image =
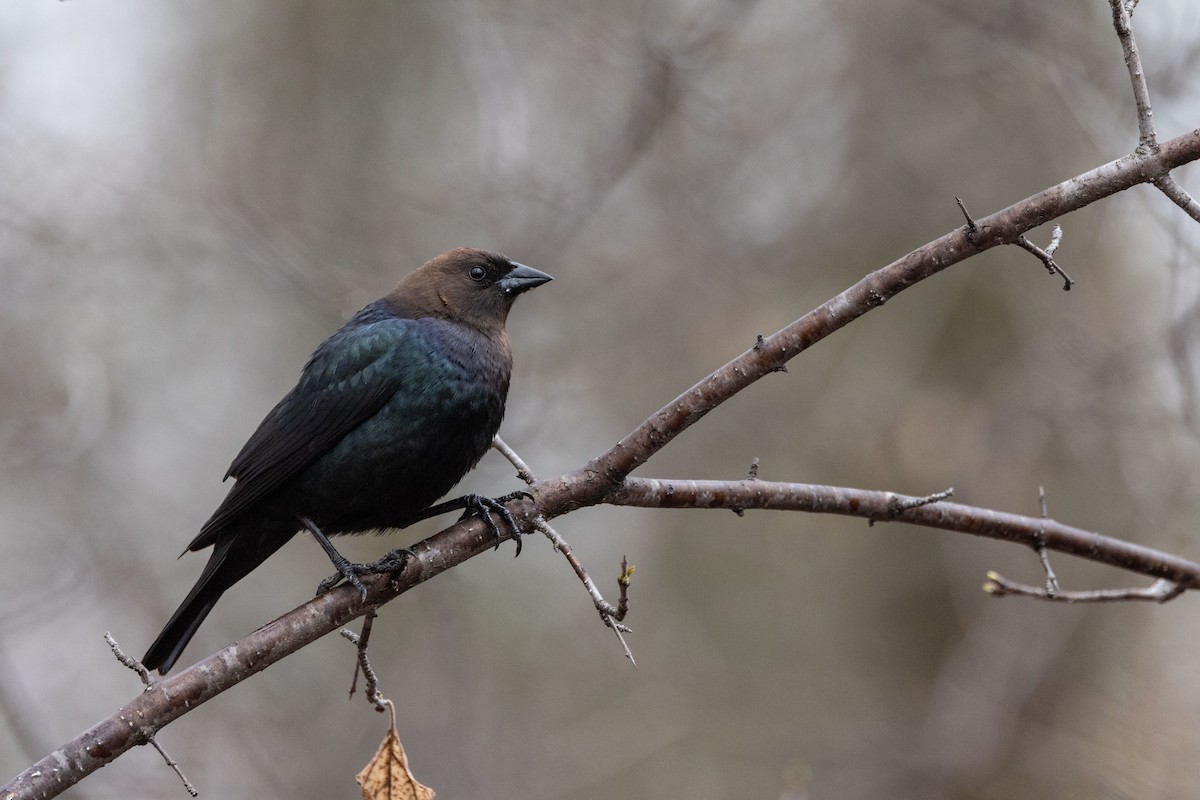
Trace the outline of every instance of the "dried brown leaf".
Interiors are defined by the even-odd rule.
[[[393,709],[392,721],[381,745],[373,758],[356,777],[364,800],[433,800],[435,794],[433,790],[419,783],[414,777],[408,766],[407,758],[396,729]]]

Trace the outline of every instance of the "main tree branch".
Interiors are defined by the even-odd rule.
[[[1033,228],[1136,185],[1161,181],[1171,170],[1200,158],[1200,129],[1161,144],[1156,152],[1132,154],[1070,179],[977,221],[973,230],[962,226],[876,271],[780,331],[761,340],[655,413],[607,452],[569,474],[530,486],[536,500],[513,501],[509,507],[526,526],[535,512],[552,519],[584,506],[627,501],[640,484],[627,476],[715,407],[767,374],[778,371],[799,353],[916,283],[985,250],[1012,242]],[[365,603],[352,587],[342,587],[314,599],[188,669],[152,685],[122,709],[55,751],[0,788],[0,800],[54,797],[192,709],[284,657],[437,574],[491,548],[494,539],[482,520],[472,519],[458,523],[421,542],[401,575],[368,577]],[[911,509],[898,516],[906,521],[948,519],[949,509],[960,509],[958,521],[973,520],[970,532],[1021,541],[1017,534],[1028,518],[937,502]],[[1047,530],[1047,546],[1090,557],[1095,545],[1117,554],[1106,562],[1132,569],[1146,553],[1131,545],[1040,520]],[[1195,586],[1196,565],[1167,554],[1153,554],[1166,569],[1139,570]],[[946,523],[935,527],[963,529]]]
[[[997,246],[1012,243],[1028,231],[1140,183],[1156,183],[1172,170],[1200,158],[1200,128],[1161,144],[1156,153],[1134,153],[1067,180],[976,221],[975,226],[958,228],[869,274],[848,289],[771,336],[765,338],[667,404],[609,450],[538,497],[540,507],[549,517],[569,510],[583,497],[598,501],[619,488],[625,477],[711,410],[767,374],[781,370],[787,362],[806,349],[920,281],[966,259]]]

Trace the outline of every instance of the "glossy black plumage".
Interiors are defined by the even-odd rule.
[[[461,247],[437,257],[403,279],[391,294],[368,305],[315,350],[295,387],[270,412],[234,460],[227,475],[237,482],[186,550],[214,549],[199,580],[142,659],[147,668],[168,671],[221,594],[282,546],[301,528],[300,517],[307,517],[328,536],[405,526],[453,487],[484,455],[503,417],[512,359],[503,324],[516,295],[550,280],[549,276],[496,254]]]

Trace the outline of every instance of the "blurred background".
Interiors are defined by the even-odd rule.
[[[5,0],[0,15],[0,781],[127,703],[141,688],[103,644],[105,630],[139,655],[195,580],[208,555],[175,558],[222,498],[227,464],[325,335],[427,258],[458,244],[497,249],[559,279],[519,302],[509,323],[517,364],[503,435],[543,478],[566,472],[599,453],[700,377],[876,268],[962,223],[955,195],[978,217],[1133,150],[1138,134],[1126,72],[1104,0],[715,1],[159,2]],[[1200,614],[1191,595],[1161,606],[1071,607],[989,598],[979,589],[989,568],[1035,584],[1042,575],[1032,552],[956,534],[803,514],[594,509],[555,523],[611,598],[622,553],[637,566],[632,592],[634,671],[564,562],[540,538],[475,559],[384,608],[371,650],[416,775],[445,798],[1141,798],[1194,796],[1200,778]],[[652,477],[741,478],[758,457],[761,477],[923,494],[954,486],[959,502],[1036,515],[1041,484],[1056,519],[1200,559],[1200,393],[1197,389],[1200,229],[1152,189],[1138,188],[1065,218],[1060,263],[1079,283],[1070,293],[1019,249],[994,250],[911,289],[717,410],[637,473]],[[358,797],[352,777],[374,753],[387,722],[347,692],[355,659],[350,644],[330,636],[172,724],[158,737],[206,797]],[[1163,0],[1138,7],[1134,20],[1163,139],[1200,125],[1200,5]],[[220,603],[182,658],[185,666],[306,600],[331,567],[311,539],[298,537]],[[141,747],[80,784],[67,797],[184,796],[157,753]],[[1055,558],[1067,589],[1150,583],[1115,571]],[[462,488],[496,495],[518,488],[512,468],[493,452]],[[400,533],[339,544],[361,561],[434,532],[448,517]],[[1200,171],[1176,173],[1197,194]]]

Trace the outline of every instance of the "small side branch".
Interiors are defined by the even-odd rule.
[[[177,776],[190,796],[194,798],[199,796],[199,792],[184,774],[178,764],[162,747],[152,735],[148,741],[160,755],[164,760],[167,765]]]
[[[1049,520],[1048,503],[1044,487],[1039,485],[1039,503],[1042,521],[1042,526],[1039,531],[1037,543],[1035,549],[1046,577],[1045,584],[1045,591],[1047,595],[1056,595],[1060,593],[1060,587],[1055,573],[1050,563],[1048,550],[1045,545],[1045,522]]]
[[[620,573],[617,580],[619,588],[619,597],[616,612],[611,615],[615,623],[623,621],[629,611],[628,592],[635,566],[629,563],[627,557],[623,555],[620,567]],[[626,646],[626,655],[633,662],[632,655]]]
[[[1149,601],[1159,603],[1165,603],[1184,593],[1185,587],[1164,579],[1159,579],[1151,587],[1141,588],[1107,589],[1074,591],[1059,590],[1052,593],[1045,588],[1024,584],[1005,578],[995,571],[989,571],[987,575],[987,580],[983,586],[984,591],[995,597],[1001,597],[1013,595],[1030,597],[1050,602],[1075,603],[1117,602],[1130,601]]]
[[[148,690],[154,682],[148,669],[140,662],[125,653],[110,632],[105,632],[104,638],[110,647],[115,658],[124,666],[137,673]],[[160,755],[169,768],[175,773],[191,797],[198,797],[199,792],[186,776],[179,765],[157,741],[154,734],[147,730],[144,735],[147,741]]]
[[[904,513],[920,507],[947,500],[954,495],[954,490],[951,486],[945,490],[928,495],[916,497],[908,497],[889,493],[891,501],[891,506],[887,520],[899,519]],[[873,523],[880,520],[873,518],[869,522]]]
[[[502,454],[517,470],[518,477],[528,485],[532,485],[537,481],[536,477],[530,468],[516,452],[498,435],[493,437],[492,447]]]
[[[964,202],[961,198],[955,197],[956,203],[965,219],[965,234],[968,241],[974,243],[980,231],[980,226],[969,212],[966,207]]]
[[[623,556],[618,583],[620,592],[618,604],[614,606],[606,601],[569,545],[541,514],[533,518],[533,526],[549,538],[554,549],[563,555],[583,584],[603,622],[614,631],[628,660],[636,669],[636,662],[623,634],[631,630],[622,623],[628,612],[627,592],[634,568]],[[492,446],[503,455],[517,470],[518,476],[531,486],[537,482],[536,476],[520,456],[497,435],[493,439]]]
[[[369,661],[367,651],[373,620],[377,614],[373,608],[364,613],[363,625],[361,634],[357,634],[347,628],[340,631],[341,636],[357,646],[356,668],[349,693],[352,698],[356,690],[358,675],[360,671],[364,677],[365,685],[364,689],[367,699],[375,708],[378,712],[383,713],[388,710],[391,704],[389,700],[385,699],[380,692],[378,678]]]
[[[1113,25],[1122,47],[1124,58],[1130,77],[1137,113],[1139,132],[1138,153],[1144,155],[1155,154],[1159,150],[1147,80],[1130,22],[1133,11],[1137,4],[1135,0],[1109,0],[1113,18]],[[1151,183],[1193,219],[1200,222],[1200,204],[1168,173]]]
[[[1075,283],[1073,279],[1069,277],[1052,256],[1061,243],[1063,234],[1061,227],[1056,224],[1053,229],[1051,241],[1044,250],[1031,242],[1026,236],[1022,235],[1017,238],[1014,244],[1032,254],[1041,261],[1051,275],[1057,275],[1063,279],[1064,283],[1063,287],[1064,291],[1069,291]]]
[[[1018,543],[1034,549],[1041,547],[1178,584],[1186,589],[1200,589],[1200,563],[1150,548],[1066,525],[1053,520],[1007,513],[943,501],[927,503],[924,498],[843,487],[763,481],[708,481],[629,478],[607,500],[613,504],[639,507],[707,509],[772,509],[844,515],[883,521],[895,521]],[[906,502],[912,507],[897,512]]]
[[[612,629],[620,642],[626,657],[636,669],[636,662],[622,633],[631,632],[621,621],[627,613],[628,605],[626,594],[633,568],[623,557],[621,572],[618,581],[620,588],[620,600],[618,606],[614,606],[606,601],[569,545],[545,519],[540,516],[534,519],[534,526],[550,539],[554,548],[561,553],[572,567],[591,598],[596,609],[607,627]]]
[[[1049,519],[1045,487],[1039,487],[1039,499],[1042,523],[1034,547],[1046,576],[1045,584],[1041,588],[1009,580],[994,571],[989,571],[982,590],[996,598],[1014,595],[1025,596],[1052,602],[1076,603],[1095,602],[1118,602],[1136,600],[1164,603],[1182,594],[1186,588],[1176,583],[1160,578],[1151,587],[1073,591],[1062,590],[1050,563],[1048,551],[1045,544],[1045,526]]]
[[[1153,185],[1157,188],[1195,221],[1200,222],[1200,203],[1190,196],[1172,176],[1167,175],[1153,182]]]
[[[110,632],[105,631],[104,638],[109,646],[114,656],[122,665],[138,674],[144,686],[149,687],[153,682],[152,676],[147,668],[140,662],[126,654],[116,641]]]
[[[1009,243],[1018,246],[1030,253],[1040,260],[1051,275],[1057,275],[1063,279],[1064,283],[1063,287],[1064,291],[1069,291],[1075,283],[1062,269],[1054,259],[1053,255],[1062,242],[1063,232],[1060,226],[1055,224],[1050,242],[1044,250],[1031,242],[1023,233]],[[966,221],[965,234],[968,241],[975,242],[982,229],[969,212],[961,199],[956,197],[956,202]]]
[[[1113,25],[1122,47],[1125,63],[1130,76],[1139,124],[1139,150],[1145,154],[1156,152],[1158,147],[1149,92],[1137,45],[1130,23],[1130,18],[1133,8],[1124,0],[1109,0],[1113,18]]]

